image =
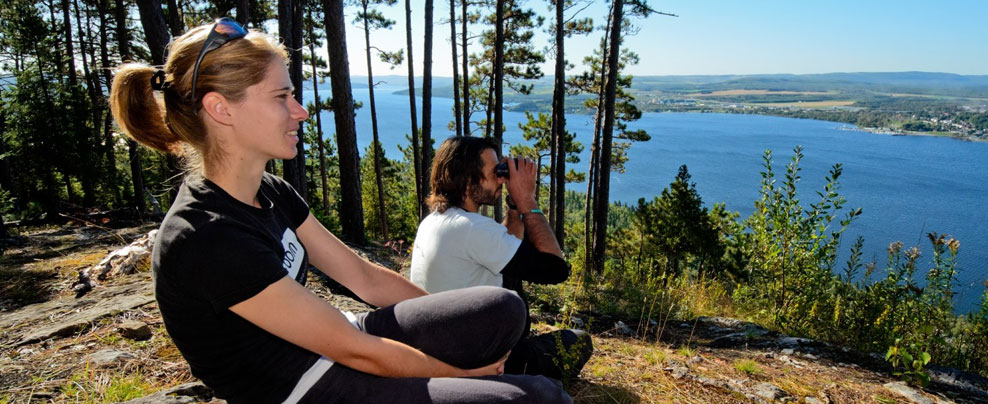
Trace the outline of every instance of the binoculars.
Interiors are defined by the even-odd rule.
[[[507,161],[502,161],[495,166],[495,175],[498,177],[502,177],[510,180],[510,174],[508,165]],[[514,161],[516,169],[518,169],[518,161],[516,157],[509,159]]]

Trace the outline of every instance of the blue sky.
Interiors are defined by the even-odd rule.
[[[641,75],[737,74],[920,71],[988,75],[988,1],[796,1],[703,1],[653,1],[648,2],[656,10],[676,14],[675,18],[655,15],[644,21],[638,19],[639,33],[624,43],[639,54],[642,63],[628,69],[631,74]],[[434,76],[452,76],[448,23],[442,23],[449,15],[449,1],[435,0]],[[398,23],[392,29],[371,32],[372,44],[388,50],[403,48],[405,43],[404,0],[380,10]],[[366,75],[363,34],[351,21],[357,9],[347,9],[349,59],[353,75]],[[412,0],[412,10],[416,76],[422,73],[423,0]],[[601,32],[588,37],[570,38],[566,43],[568,60],[580,69],[580,62],[598,42]],[[607,2],[596,1],[579,15],[592,17],[598,26],[606,22]],[[547,1],[523,0],[524,5],[547,17],[546,26],[552,23]],[[391,70],[375,59],[374,74],[406,74],[406,66]],[[548,44],[549,35],[540,32],[534,41],[540,49]],[[542,71],[551,73],[553,60],[549,59]],[[479,33],[481,26],[473,25],[470,29],[473,34]]]

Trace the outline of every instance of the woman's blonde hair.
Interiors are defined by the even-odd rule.
[[[155,95],[151,86],[151,80],[157,69],[144,64],[128,63],[120,66],[115,76],[110,94],[111,111],[123,132],[142,144],[160,151],[185,157],[189,173],[200,173],[204,162],[221,158],[220,151],[206,134],[206,128],[200,116],[203,95],[216,91],[232,102],[241,102],[248,87],[264,80],[270,61],[275,58],[287,61],[287,52],[277,39],[267,34],[251,32],[244,38],[233,40],[206,54],[200,65],[197,84],[192,82],[194,64],[213,24],[198,27],[175,39],[168,46],[168,55],[164,70],[166,84],[161,91],[161,98]],[[196,86],[197,99],[191,99],[192,85]]]

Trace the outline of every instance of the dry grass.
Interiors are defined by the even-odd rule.
[[[584,369],[579,380],[571,384],[568,389],[577,404],[634,403],[746,403],[755,401],[741,393],[699,382],[688,377],[677,379],[667,370],[674,362],[688,365],[690,374],[723,381],[734,380],[749,387],[766,381],[785,391],[793,402],[805,402],[805,398],[816,398],[822,402],[845,403],[877,402],[886,403],[907,403],[905,399],[885,390],[882,384],[892,381],[886,376],[851,365],[834,363],[827,360],[799,358],[781,359],[779,354],[758,350],[719,349],[699,348],[685,356],[669,345],[632,339],[595,335],[595,354]],[[741,369],[758,369],[751,372]]]
[[[819,95],[836,94],[836,91],[821,91],[817,92],[811,91],[777,91],[761,89],[736,89],[732,90],[724,90],[701,94],[695,96],[704,97],[728,96],[751,95]]]
[[[167,387],[195,380],[171,340],[164,331],[157,309],[151,306],[134,310],[95,322],[89,329],[74,336],[1,351],[9,371],[1,378],[0,397],[6,396],[9,402],[29,402],[38,401],[96,403],[124,401],[143,396]],[[134,341],[118,336],[117,326],[125,320],[138,320],[150,325],[154,330],[152,338],[145,341]],[[116,349],[133,354],[135,358],[116,365],[97,367],[86,359],[87,355],[104,349]]]
[[[851,100],[829,100],[825,101],[792,102],[784,103],[760,103],[754,104],[759,106],[780,107],[818,108],[838,107],[854,105],[855,101]]]

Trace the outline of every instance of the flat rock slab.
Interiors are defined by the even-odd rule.
[[[0,315],[0,340],[6,346],[19,346],[54,337],[70,335],[89,326],[95,320],[154,302],[153,287],[149,275],[140,274],[140,279],[128,284],[99,288],[81,298],[66,297],[24,307],[18,310]]]
[[[133,354],[122,351],[110,349],[104,349],[86,356],[86,360],[94,365],[98,366],[113,365],[131,360],[137,358]]]
[[[213,391],[200,382],[191,382],[164,390],[158,392],[148,396],[127,401],[121,404],[181,404],[208,401],[213,398]]]
[[[915,389],[902,382],[891,382],[884,385],[884,386],[888,391],[896,393],[913,403],[920,404],[937,404],[935,401],[922,395]]]

